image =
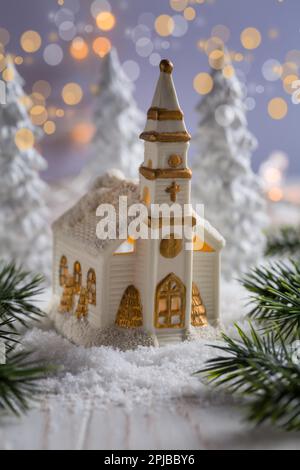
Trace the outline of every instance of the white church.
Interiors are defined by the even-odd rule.
[[[146,127],[140,137],[145,143],[144,160],[140,167],[138,184],[111,173],[98,178],[91,189],[78,203],[55,222],[53,226],[54,245],[53,300],[57,308],[57,314],[78,324],[81,329],[84,323],[94,330],[102,330],[114,326],[120,329],[141,329],[150,335],[156,345],[185,340],[194,330],[217,324],[220,313],[220,268],[221,252],[225,244],[223,237],[205,220],[193,211],[192,217],[194,225],[202,226],[203,240],[197,234],[193,238],[193,250],[185,250],[185,240],[177,238],[174,232],[178,226],[169,222],[171,234],[168,238],[153,239],[101,240],[96,236],[96,229],[99,219],[95,213],[100,204],[113,204],[118,215],[119,196],[128,196],[128,204],[141,202],[150,210],[147,223],[162,226],[164,219],[151,220],[150,204],[190,204],[192,171],[189,167],[187,158],[190,136],[185,126],[183,113],[179,105],[172,77],[173,67],[171,62],[163,60],[160,65],[160,75],[152,104],[148,112]],[[68,335],[71,340],[81,343],[78,339]]]

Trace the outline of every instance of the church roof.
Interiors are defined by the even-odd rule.
[[[162,60],[160,64],[160,75],[152,103],[151,107],[148,112],[146,126],[144,131],[140,137],[141,139],[152,142],[186,142],[192,138],[187,131],[184,120],[184,116],[179,104],[177,95],[172,76],[173,68],[173,64],[167,60]]]
[[[119,221],[118,217],[119,209],[119,196],[128,196],[128,208],[132,204],[140,202],[139,191],[139,185],[132,181],[125,179],[121,172],[114,170],[97,179],[88,193],[84,196],[69,210],[58,219],[53,225],[54,232],[62,236],[69,241],[73,241],[77,246],[79,245],[89,253],[95,255],[105,251],[109,248],[113,251],[125,240],[112,240],[108,239],[104,240],[98,238],[96,232],[97,225],[101,219],[96,216],[96,210],[100,204],[111,204],[115,207],[117,216],[117,236],[119,229]],[[218,250],[222,249],[225,244],[223,237],[205,220],[194,212],[193,213],[198,223],[203,229],[205,241]],[[129,224],[132,219],[128,217]]]

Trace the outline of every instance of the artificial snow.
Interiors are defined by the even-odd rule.
[[[115,347],[106,346],[86,348],[77,346],[65,339],[53,329],[53,323],[49,320],[27,332],[24,337],[23,344],[26,348],[35,350],[34,358],[48,363],[57,368],[56,373],[43,380],[41,385],[47,394],[49,403],[59,400],[77,406],[82,406],[91,399],[95,408],[106,408],[113,404],[123,406],[130,409],[139,404],[151,408],[161,405],[171,407],[176,405],[178,399],[193,398],[204,404],[223,402],[232,398],[220,394],[216,395],[201,379],[193,374],[203,366],[206,360],[214,356],[215,352],[208,344],[220,343],[220,331],[211,327],[203,329],[202,336],[195,340],[162,347],[140,346],[134,349],[124,350],[116,349],[119,337],[115,337]],[[238,320],[243,321],[245,313],[245,291],[237,284],[225,284],[223,288],[222,313],[223,329],[231,334],[234,332],[233,323]],[[108,331],[102,335],[105,343],[105,335],[113,333]]]

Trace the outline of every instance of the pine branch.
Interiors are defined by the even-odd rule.
[[[15,330],[15,326],[14,321],[19,321],[23,326],[27,326],[29,320],[36,320],[43,316],[41,310],[32,303],[32,298],[39,295],[43,292],[41,285],[43,277],[39,275],[34,276],[24,271],[13,263],[8,265],[1,263],[0,266],[0,321],[4,322],[8,320],[9,322],[10,330]]]
[[[287,226],[279,229],[278,233],[272,234],[269,235],[267,241],[266,256],[287,256],[300,255],[300,227]]]
[[[300,338],[300,264],[295,262],[285,263],[279,262],[273,264],[268,267],[256,268],[247,275],[242,282],[244,286],[251,294],[250,303],[253,307],[249,314],[251,318],[259,322],[263,327],[266,332],[273,331],[285,341],[294,341]]]
[[[204,375],[208,381],[218,387],[223,386],[229,393],[237,393],[248,400],[248,419],[258,425],[269,422],[290,431],[300,431],[300,363],[286,347],[282,341],[277,345],[275,336],[271,334],[261,338],[251,325],[251,334],[247,335],[236,325],[240,339],[235,341],[223,333],[224,346],[211,346],[223,354],[206,362],[206,367],[196,373]]]
[[[31,353],[21,353],[10,355],[7,364],[0,366],[0,411],[10,411],[16,415],[27,412],[34,397],[41,391],[38,385],[38,381],[45,377],[45,374],[50,371],[50,369],[41,364],[30,360]]]

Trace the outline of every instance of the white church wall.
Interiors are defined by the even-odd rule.
[[[199,289],[202,299],[207,311],[207,316],[209,321],[215,320],[218,315],[218,301],[219,277],[218,273],[219,269],[219,253],[194,252],[193,271],[193,280]]]
[[[62,295],[63,289],[60,285],[59,280],[59,270],[61,258],[62,256],[66,256],[68,264],[68,270],[70,274],[73,274],[73,268],[76,261],[80,262],[82,273],[82,285],[85,287],[87,283],[87,274],[90,269],[94,269],[96,274],[96,306],[89,305],[88,321],[93,327],[97,328],[101,326],[102,298],[103,269],[101,259],[101,257],[96,258],[85,252],[83,247],[79,248],[79,245],[75,244],[69,239],[65,239],[59,235],[55,235],[54,240],[54,265],[53,278],[54,294],[60,297]],[[76,295],[74,304],[75,310],[79,299],[79,295]]]

